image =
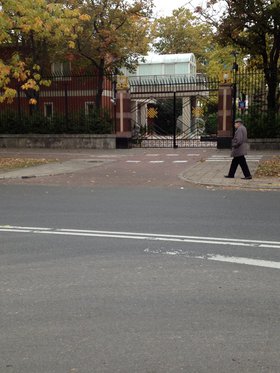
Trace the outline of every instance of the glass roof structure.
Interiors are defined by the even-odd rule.
[[[168,95],[172,95],[175,91],[183,97],[186,96],[191,96],[198,93],[203,95],[208,94],[208,91],[211,90],[211,83],[205,75],[196,73],[196,60],[193,53],[187,53],[185,54],[174,54],[158,55],[152,54],[147,56],[143,56],[143,61],[140,61],[135,72],[131,73],[125,69],[122,71],[124,75],[128,77],[131,95],[135,98],[142,98],[151,95],[155,97],[159,97],[163,94]],[[216,89],[217,82],[214,85]]]
[[[196,61],[195,57],[193,53],[188,53],[186,54],[170,54],[160,55],[152,54],[147,56],[143,56],[143,61],[140,61],[134,73],[127,72],[127,70],[123,71],[124,75],[129,77],[134,76],[168,76],[185,75],[196,76]]]

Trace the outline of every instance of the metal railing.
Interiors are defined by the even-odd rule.
[[[241,70],[236,73],[234,83],[236,86],[236,102],[234,103],[236,112],[235,116],[243,119],[248,129],[248,133],[250,138],[280,137],[280,86],[279,75],[274,77],[275,83],[275,91],[273,94],[275,102],[273,106],[269,95],[269,89],[263,72],[259,70]]]
[[[41,86],[39,92],[22,90],[19,85],[14,85],[17,94],[12,103],[5,102],[0,104],[0,132],[5,133],[23,133],[30,132],[37,133],[101,133],[114,132],[114,118],[115,112],[112,100],[114,96],[112,80],[105,79],[103,83],[102,92],[99,97],[100,104],[97,108],[98,96],[98,76],[92,75],[75,75],[63,76],[53,75],[43,79],[49,81],[49,86]],[[30,104],[30,99],[36,99],[36,104]]]

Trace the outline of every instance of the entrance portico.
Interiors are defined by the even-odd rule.
[[[129,86],[129,90],[117,92],[117,136],[127,138],[130,134],[136,144],[140,146],[196,147],[201,146],[216,147],[217,123],[219,123],[218,129],[222,131],[226,124],[221,124],[217,117],[223,115],[218,107],[218,101],[219,81],[209,79],[206,75],[196,73],[196,63],[194,55],[190,54],[149,56],[139,64],[134,74],[124,71],[127,75]],[[169,115],[160,118],[160,111],[163,107]],[[224,136],[231,136],[229,132],[218,132]],[[211,106],[216,105],[215,111],[209,112]],[[122,107],[123,113],[119,112]],[[153,117],[149,116],[152,111]],[[214,130],[208,128],[212,126]]]

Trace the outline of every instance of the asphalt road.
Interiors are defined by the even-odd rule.
[[[280,372],[280,341],[279,310],[280,303],[279,272],[280,268],[279,193],[206,190],[189,186],[170,188],[166,185],[93,186],[63,185],[0,185],[1,200],[0,233],[0,324],[0,372],[23,373],[107,372],[136,373],[187,372]]]

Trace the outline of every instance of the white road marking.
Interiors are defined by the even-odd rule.
[[[5,232],[14,232],[25,233],[29,233],[33,231],[29,229],[20,229],[12,228],[14,229],[4,228],[0,228],[0,231]]]
[[[206,159],[206,162],[230,162],[232,159],[233,158],[228,155],[226,156],[224,155],[212,155],[210,158]],[[247,155],[246,157],[247,161],[254,162],[258,162],[262,159],[263,155]]]
[[[141,233],[131,232],[102,231],[96,230],[68,229],[58,229],[46,227],[30,227],[6,225],[0,225],[0,232],[26,233],[37,234],[62,235],[72,236],[118,238],[119,239],[131,239],[157,241],[192,243],[196,244],[198,243],[219,245],[238,246],[258,248],[280,249],[280,241],[269,241],[225,238],[214,237],[170,235],[164,234]],[[270,268],[280,269],[280,262],[269,261],[265,260],[240,257],[235,257],[216,255],[210,255],[206,256],[189,256],[198,259],[199,259],[249,265]],[[175,255],[182,254],[187,255],[187,252],[171,250],[164,252],[161,250],[157,250],[150,253],[161,254]],[[144,252],[150,252],[147,248]]]
[[[91,157],[102,158],[118,158],[123,156],[121,155],[109,155],[103,154],[105,155],[94,155]]]
[[[178,255],[196,259],[216,261],[228,263],[248,265],[269,268],[280,269],[280,262],[270,261],[265,260],[248,258],[244,257],[237,257],[217,255],[194,256],[190,255],[187,251],[183,251],[182,249],[176,250],[168,250],[168,251],[160,249],[151,249],[147,248],[143,251],[146,253],[151,254],[171,255],[174,256]]]
[[[206,162],[231,162],[231,159],[206,159]],[[250,162],[260,162],[260,160],[258,159],[248,159],[247,157],[247,161]]]
[[[166,154],[167,157],[175,157],[179,156],[179,154]]]
[[[34,230],[46,231],[50,231],[54,229],[53,228],[31,227],[19,227],[11,225],[0,225],[0,231],[5,230],[9,231],[14,229],[18,229],[20,233],[22,231],[32,232]]]
[[[270,268],[280,269],[280,262],[269,261],[265,260],[255,259],[240,257],[229,257],[218,255],[214,255],[216,256],[211,256],[207,258],[208,260],[224,262],[231,263],[248,265],[255,266]]]
[[[142,162],[139,160],[127,160],[124,162],[129,163],[137,164]],[[156,160],[154,161],[149,161],[149,163],[154,164],[158,164],[166,162],[163,160]],[[172,163],[186,163],[189,161],[187,160],[176,160],[172,161]]]
[[[237,239],[215,237],[195,236],[170,235],[164,234],[141,233],[137,232],[128,232],[106,231],[94,230],[72,229],[63,229],[32,227],[26,227],[6,225],[0,225],[0,231],[7,232],[18,232],[23,233],[27,232],[44,234],[71,235],[91,237],[103,237],[122,238],[131,239],[152,240],[161,241],[182,242],[201,243],[219,245],[240,246],[262,248],[271,248],[280,249],[280,241],[265,241],[259,240]]]
[[[256,154],[254,155],[246,155],[247,158],[251,158],[249,157],[256,158],[261,158],[264,156],[261,154]],[[210,157],[215,158],[227,158],[231,156],[227,155],[213,155]]]
[[[154,157],[159,156],[159,154],[153,153],[149,154],[146,154],[146,156],[149,156]]]

